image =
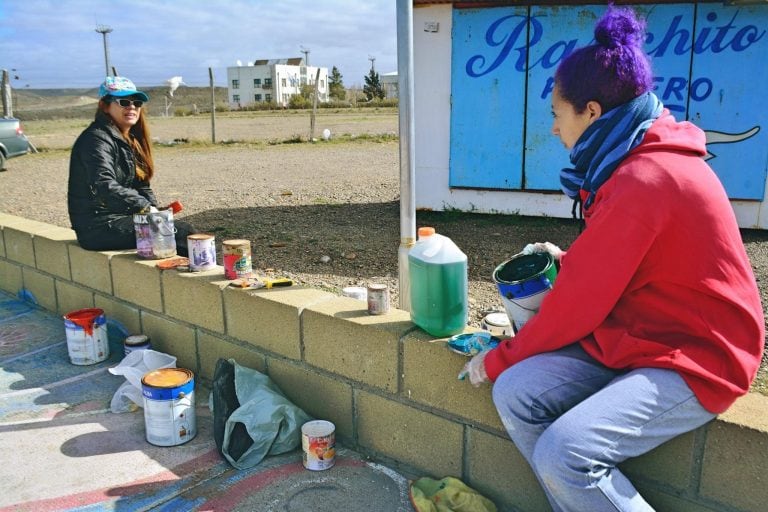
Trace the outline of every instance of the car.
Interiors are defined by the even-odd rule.
[[[23,131],[20,120],[13,118],[5,117],[7,118],[0,118],[0,170],[5,170],[5,167],[7,159],[24,155],[31,151],[31,145]]]

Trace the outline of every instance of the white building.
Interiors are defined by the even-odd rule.
[[[380,82],[385,93],[385,99],[394,99],[398,98],[398,72],[396,71],[394,72],[386,73],[380,75]]]
[[[288,105],[292,96],[300,94],[302,85],[314,86],[319,69],[318,88],[318,102],[328,102],[328,69],[323,67],[306,66],[303,57],[292,58],[256,60],[252,65],[227,67],[228,101],[232,108],[244,107],[255,103],[272,102],[284,107]]]

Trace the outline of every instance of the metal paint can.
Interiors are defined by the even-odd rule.
[[[301,428],[302,438],[303,464],[306,469],[315,471],[328,469],[333,466],[335,462],[335,425],[331,422],[323,420],[313,420],[303,424]]]
[[[225,275],[226,279],[232,280],[250,277],[252,272],[251,251],[250,242],[247,240],[238,239],[234,240],[227,240],[223,241],[223,252]]]
[[[510,337],[514,335],[511,323],[506,313],[498,312],[490,313],[483,318],[480,325],[482,329],[490,332],[493,336],[502,337]]]
[[[386,284],[373,283],[368,285],[367,290],[368,313],[372,315],[382,315],[388,313],[390,305],[389,291]]]
[[[87,308],[70,312],[64,315],[67,347],[71,363],[75,365],[91,365],[106,360],[110,354],[107,331],[106,318],[102,309],[96,308]]]
[[[196,423],[194,389],[195,382],[193,372],[187,369],[179,368],[161,368],[147,373],[141,378],[146,436],[147,442],[159,446],[173,446],[185,443],[196,436]]]
[[[139,334],[137,335],[131,335],[125,338],[124,343],[124,353],[126,356],[130,353],[134,351],[142,350],[151,349],[151,343],[148,336],[143,334]]]
[[[195,272],[203,271],[212,269],[216,267],[216,260],[215,237],[209,234],[192,234],[187,237],[188,243],[189,265],[190,271]]]

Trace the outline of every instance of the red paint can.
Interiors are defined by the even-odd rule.
[[[239,279],[246,279],[250,277],[252,272],[251,247],[249,240],[237,239],[235,240],[226,240],[222,242],[222,248],[224,263],[225,277],[230,280]]]

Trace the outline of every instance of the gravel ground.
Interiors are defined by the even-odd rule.
[[[343,287],[379,282],[388,284],[393,308],[398,305],[399,187],[399,144],[388,137],[314,143],[276,143],[309,133],[307,116],[276,115],[247,119],[217,119],[217,140],[229,142],[215,145],[195,143],[210,140],[210,118],[152,119],[153,134],[160,143],[186,138],[192,143],[156,146],[157,176],[152,185],[161,203],[179,200],[186,206],[180,217],[215,236],[219,251],[223,240],[242,237],[251,241],[255,270],[290,277],[300,284],[339,293]],[[491,277],[494,268],[532,241],[550,241],[566,249],[578,234],[578,225],[570,220],[443,212],[417,212],[417,226],[431,225],[454,241],[468,255],[470,280],[470,325],[477,326],[485,313],[504,308]],[[69,147],[88,121],[53,128],[44,122],[28,123],[25,131],[42,151],[9,161],[9,171],[0,173],[0,211],[69,228],[66,204]],[[363,115],[327,115],[317,120],[317,133],[328,127],[335,136],[397,133],[396,113]],[[768,296],[768,232],[744,229],[743,236],[765,303]]]

